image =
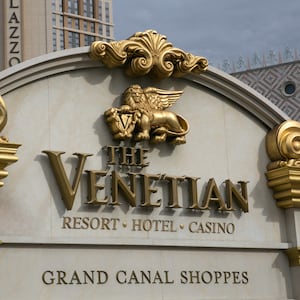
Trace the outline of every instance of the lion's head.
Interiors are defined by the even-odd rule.
[[[126,105],[128,105],[134,109],[140,108],[145,109],[149,108],[149,106],[147,102],[146,96],[143,89],[140,85],[134,84],[136,85],[132,85],[124,91],[123,96],[123,103]]]

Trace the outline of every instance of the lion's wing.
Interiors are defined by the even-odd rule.
[[[144,92],[151,108],[161,110],[165,109],[171,106],[179,99],[183,92],[184,91],[171,91],[159,89],[157,88],[149,87],[144,89]]]

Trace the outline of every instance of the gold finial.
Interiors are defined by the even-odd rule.
[[[136,33],[128,39],[126,40],[110,42],[110,43],[99,41],[94,42],[91,46],[90,55],[92,59],[99,60],[105,65],[110,68],[125,66],[127,75],[132,76],[142,76],[148,74],[156,78],[161,79],[173,76],[176,77],[180,77],[188,73],[200,73],[206,70],[208,66],[208,62],[206,58],[192,55],[178,48],[174,48],[172,44],[166,40],[166,36],[158,34],[155,30],[149,30],[148,31]]]

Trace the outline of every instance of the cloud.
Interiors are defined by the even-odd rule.
[[[287,46],[300,49],[300,42],[298,30],[300,26],[300,19],[297,15],[300,10],[300,2],[296,0],[285,1],[281,0],[228,0],[224,1],[216,0],[154,0],[150,1],[132,0],[114,0],[113,5],[116,39],[124,39],[136,32],[148,29],[154,29],[167,36],[169,41],[175,46],[198,55],[205,55],[211,60],[220,61],[226,58],[245,56],[250,56],[256,52],[261,53],[274,49],[278,50],[283,49]]]

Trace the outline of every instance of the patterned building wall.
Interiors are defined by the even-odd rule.
[[[230,74],[239,79],[250,86],[263,95],[285,112],[288,115],[293,119],[300,121],[300,61],[297,61],[288,63],[246,71]]]

